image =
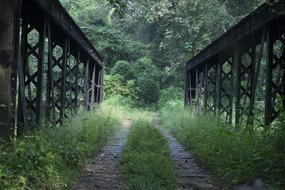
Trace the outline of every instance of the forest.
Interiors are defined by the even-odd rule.
[[[128,1],[121,7],[119,2],[115,9],[108,1],[93,1],[83,0],[79,1],[67,0],[62,3],[89,38],[97,49],[103,55],[106,66],[105,89],[105,98],[115,98],[124,105],[127,103],[135,107],[142,106],[158,108],[162,104],[169,99],[182,99],[183,95],[185,66],[186,61],[192,57],[248,14],[264,2],[259,0],[248,1],[220,0],[211,1],[205,0],[181,1],[170,0],[160,1]]]
[[[249,114],[247,108],[241,111],[241,120],[238,126],[234,124],[234,117],[227,122],[223,114],[208,112],[199,107],[198,102],[205,99],[197,89],[200,75],[196,74],[195,82],[188,78],[188,62],[212,43],[261,6],[273,6],[283,1],[277,0],[120,0],[59,0],[63,7],[103,58],[104,66],[98,73],[105,72],[101,85],[99,80],[90,84],[95,88],[99,87],[103,89],[102,96],[97,95],[98,102],[92,97],[94,105],[85,105],[86,91],[78,93],[79,108],[65,113],[63,121],[59,123],[48,121],[48,110],[43,112],[42,122],[36,127],[29,123],[33,116],[27,116],[29,130],[20,135],[21,130],[20,105],[24,99],[17,98],[16,106],[18,110],[15,130],[9,140],[0,139],[0,189],[9,190],[110,189],[135,190],[171,190],[178,189],[203,190],[284,190],[285,186],[285,99],[284,95],[285,34],[281,34],[281,39],[272,48],[273,52],[282,52],[276,54],[276,68],[272,78],[278,86],[273,108],[278,110],[273,122],[268,125],[263,122],[266,118],[266,103],[264,99],[268,85],[266,73],[268,60],[262,43],[268,39],[265,32],[257,36],[262,39],[256,47],[257,57],[251,58],[240,58],[239,62],[260,62],[260,74],[256,81],[255,103],[251,106],[256,117],[254,122],[250,123],[245,119]],[[53,71],[60,84],[65,49],[52,44],[48,31],[42,42],[47,49],[41,53],[46,57],[42,61],[47,64],[49,57],[59,65]],[[25,84],[22,92],[20,79],[18,75],[18,91],[26,96],[38,96],[38,89]],[[42,37],[36,32],[29,35],[26,43],[36,44],[27,48],[39,52],[37,43]],[[37,55],[31,60],[28,55],[26,67],[36,74],[39,62]],[[233,71],[229,71],[232,66],[221,65],[220,78],[231,76],[234,84]],[[251,66],[243,67],[240,85],[246,95],[245,81],[251,76],[245,72]],[[49,73],[47,65],[43,70],[43,89],[47,90],[52,85],[47,82]],[[214,91],[223,85],[227,86],[220,93],[232,88],[230,81],[213,86]],[[88,66],[82,64],[76,71],[86,76]],[[240,93],[240,103],[247,105],[252,101],[251,96],[248,100]],[[42,101],[45,111],[48,108],[49,97],[43,95]],[[71,98],[68,88],[58,85],[59,90],[68,92],[66,97]],[[56,104],[61,101],[62,95],[55,93]],[[27,115],[33,113],[33,108],[27,106]],[[23,80],[39,80],[31,75]],[[62,113],[60,108],[55,108],[54,115]],[[225,62],[235,64],[234,56]],[[83,87],[87,83],[82,80],[77,87]],[[194,100],[187,103],[187,98],[194,96]],[[24,32],[23,22],[22,20],[20,34]],[[99,67],[94,66],[94,75]],[[253,48],[247,54],[253,54]],[[196,85],[195,89],[191,87],[192,83]],[[237,114],[235,109],[230,114]],[[227,102],[221,97],[221,102]],[[49,49],[50,45],[56,50]],[[211,75],[218,78],[216,73]]]

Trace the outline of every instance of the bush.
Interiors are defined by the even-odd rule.
[[[58,128],[46,128],[31,133],[17,140],[10,142],[0,142],[0,189],[62,189],[66,187],[74,176],[77,174],[88,158],[95,151],[99,150],[113,133],[120,122],[120,112],[114,109],[115,114],[111,117],[110,110],[106,105],[95,112],[88,113],[84,112],[79,113],[68,122]]]
[[[138,190],[153,189],[159,190],[161,189],[166,190],[175,189],[176,185],[174,170],[174,165],[171,159],[170,155],[170,151],[166,140],[163,136],[158,129],[156,129],[148,122],[144,120],[138,120],[133,126],[130,133],[127,144],[122,157],[121,164],[121,170],[124,181],[124,189],[134,189]]]
[[[150,78],[155,81],[159,83],[161,81],[162,75],[162,71],[156,66],[155,65],[150,58],[146,57],[145,57],[138,59],[134,66],[134,70],[136,78],[142,78],[142,77],[146,78]]]
[[[159,87],[159,83],[155,81],[152,79],[145,77],[139,77],[136,82],[136,85],[138,89],[137,96],[140,104],[141,103],[143,105],[150,105],[156,103],[159,99],[159,94],[160,90]]]
[[[125,101],[131,104],[137,100],[136,93],[137,93],[137,89],[135,85],[135,81],[134,80],[130,80],[126,82],[125,83],[122,75],[117,74],[115,75],[107,75],[105,76],[104,87],[104,96],[108,99],[112,97],[124,97]]]
[[[114,75],[118,74],[122,76],[123,76],[125,82],[127,82],[129,80],[134,79],[134,69],[132,65],[127,61],[117,61],[111,71],[111,74]]]
[[[163,88],[160,92],[159,104],[159,108],[161,108],[167,104],[168,102],[173,101],[181,101],[179,100],[183,99],[183,95],[184,91],[182,88],[171,86],[171,87],[164,89]]]
[[[251,182],[258,178],[275,187],[284,187],[285,183],[284,179],[285,173],[285,159],[284,138],[285,134],[284,126],[266,131],[256,127],[250,132],[244,129],[236,130],[216,118],[203,115],[199,115],[183,110],[182,102],[178,104],[169,103],[166,108],[161,109],[162,115],[163,125],[169,129],[176,136],[178,140],[188,148],[192,150],[195,154],[205,165],[209,167],[212,173],[218,177],[223,186],[229,186]]]

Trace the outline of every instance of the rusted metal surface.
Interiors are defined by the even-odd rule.
[[[9,138],[14,134],[22,135],[25,131],[44,125],[46,121],[55,125],[61,122],[81,105],[88,109],[94,104],[98,104],[101,100],[98,94],[103,94],[101,85],[95,85],[101,81],[104,70],[103,60],[96,50],[73,20],[67,13],[58,0],[4,0],[0,2],[0,9],[3,14],[0,19],[0,131],[0,138]],[[94,81],[92,86],[91,79]]]
[[[281,1],[273,6],[265,4],[248,16],[226,33],[203,50],[186,64],[186,76],[185,99],[186,105],[196,109],[201,107],[206,112],[210,112],[220,115],[227,122],[233,124],[237,127],[246,125],[251,126],[255,124],[268,126],[277,119],[280,113],[285,106],[284,102],[285,88],[285,2]]]

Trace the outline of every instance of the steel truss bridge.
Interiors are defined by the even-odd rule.
[[[209,112],[220,116],[227,122],[238,127],[243,126],[262,125],[267,126],[272,124],[278,117],[285,107],[285,1],[280,1],[273,5],[264,4],[245,18],[240,22],[186,63],[185,104],[198,112]]]
[[[54,125],[62,122],[70,113],[74,112],[81,104],[86,110],[102,100],[104,64],[102,59],[96,50],[73,20],[62,6],[58,0],[0,0],[0,10],[1,14],[0,19],[0,137],[6,139],[16,134],[20,135],[26,131],[39,127],[46,121]]]

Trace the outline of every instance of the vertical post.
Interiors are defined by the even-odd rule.
[[[250,91],[250,101],[248,109],[249,109],[248,111],[247,126],[252,126],[254,123],[254,110],[255,92],[255,82],[257,77],[256,70],[256,49],[255,40],[253,40],[251,50],[251,68]]]
[[[273,41],[272,30],[269,28],[267,35],[267,56],[266,75],[266,86],[265,105],[265,120],[264,122],[265,126],[271,125],[270,124],[272,120],[273,111],[272,102],[272,77],[273,59]]]
[[[215,89],[214,87],[213,91],[213,95],[214,94],[212,98],[213,98],[214,111],[213,109],[214,114],[216,114],[217,110],[217,100],[216,102],[217,96],[216,90],[217,88],[217,79],[218,71],[218,67],[217,65],[219,64],[215,64],[214,66],[213,64],[213,68],[215,72],[215,73],[213,81]]]
[[[17,136],[21,136],[24,132],[28,130],[27,119],[26,106],[25,87],[25,78],[24,71],[25,59],[23,58],[26,52],[27,34],[27,29],[28,25],[23,19],[22,24],[21,39],[21,43],[19,46],[19,53],[17,66],[18,74],[19,85],[18,94],[18,106],[17,125]]]
[[[18,99],[19,104],[18,105],[18,111],[17,136],[19,136],[23,134],[27,129],[26,106],[25,92],[24,75],[22,53],[21,54],[22,49],[20,45],[19,44],[18,51],[18,59],[17,64],[19,84]],[[24,36],[26,36],[25,34]]]
[[[54,88],[53,69],[53,52],[52,41],[50,21],[47,17],[47,28],[48,46],[48,63],[47,78],[47,82],[46,103],[46,117],[49,121],[56,122],[55,109],[54,92]],[[52,112],[52,117],[51,115]]]
[[[66,94],[66,73],[67,57],[69,41],[68,39],[65,39],[64,44],[63,54],[62,65],[61,88],[61,102],[60,107],[61,105],[60,114],[60,121],[62,122],[65,116],[65,112]]]
[[[78,50],[76,60],[75,76],[75,86],[76,84],[75,89],[75,101],[74,105],[76,111],[78,107],[78,103],[79,87],[79,78],[78,74],[79,70],[80,58],[80,50]]]
[[[205,87],[204,96],[204,112],[208,111],[207,110],[208,100],[208,64],[209,63],[205,62],[204,78],[204,89]]]
[[[189,69],[188,73],[189,83],[189,107],[192,108],[192,83],[191,76],[191,72]]]
[[[233,70],[234,84],[233,86],[234,96],[235,118],[235,124],[238,129],[240,126],[240,93],[241,83],[240,68],[240,49],[238,44],[235,49],[235,51],[233,61]]]
[[[39,32],[39,51],[38,70],[38,75],[36,87],[37,91],[36,104],[36,121],[38,126],[41,126],[42,108],[42,100],[43,82],[43,70],[45,45],[46,27],[46,19],[44,19],[44,22]]]
[[[89,57],[85,65],[85,70],[84,85],[84,106],[87,111],[89,108]]]
[[[104,84],[104,66],[103,66],[100,71],[101,75],[99,76],[101,76],[100,81],[100,94],[99,103],[102,103],[103,102],[103,98]]]
[[[216,114],[219,114],[220,109],[221,105],[221,81],[222,67],[222,63],[221,54],[219,57],[217,68],[216,83]]]
[[[232,117],[233,119],[233,108],[234,92],[234,61],[235,57],[234,59],[235,51],[234,54],[231,58],[231,63],[230,65],[231,69],[230,73],[231,71],[231,80],[230,78],[231,82],[230,80],[231,84],[230,83],[231,87],[231,91],[229,93],[229,114],[228,112],[229,116],[229,123],[232,124],[233,122]]]
[[[99,72],[98,80],[98,84],[96,86],[97,89],[96,94],[96,102],[99,103],[100,99],[99,101],[100,96],[99,98],[100,94],[101,85],[100,87],[101,83],[101,69]]]
[[[95,79],[96,75],[96,64],[94,63],[92,75],[92,79],[91,92],[91,100],[90,100],[92,107],[95,103],[95,95],[96,81],[96,77]]]
[[[16,91],[16,65],[18,50],[17,46],[19,45],[19,33],[20,23],[21,1],[19,0],[0,0],[0,10],[1,14],[0,21],[1,24],[0,29],[0,90],[1,88],[0,95],[0,138],[8,139],[13,135],[13,131],[15,119],[15,113]]]
[[[185,76],[185,88],[184,86],[185,90],[185,94],[184,101],[185,99],[184,105],[185,107],[189,105],[189,79],[188,74],[187,63],[185,69],[186,69]]]
[[[195,70],[196,78],[195,91],[196,105],[196,111],[198,114],[199,110],[199,96],[200,92],[199,94],[200,89],[199,84],[199,74],[197,66]]]

